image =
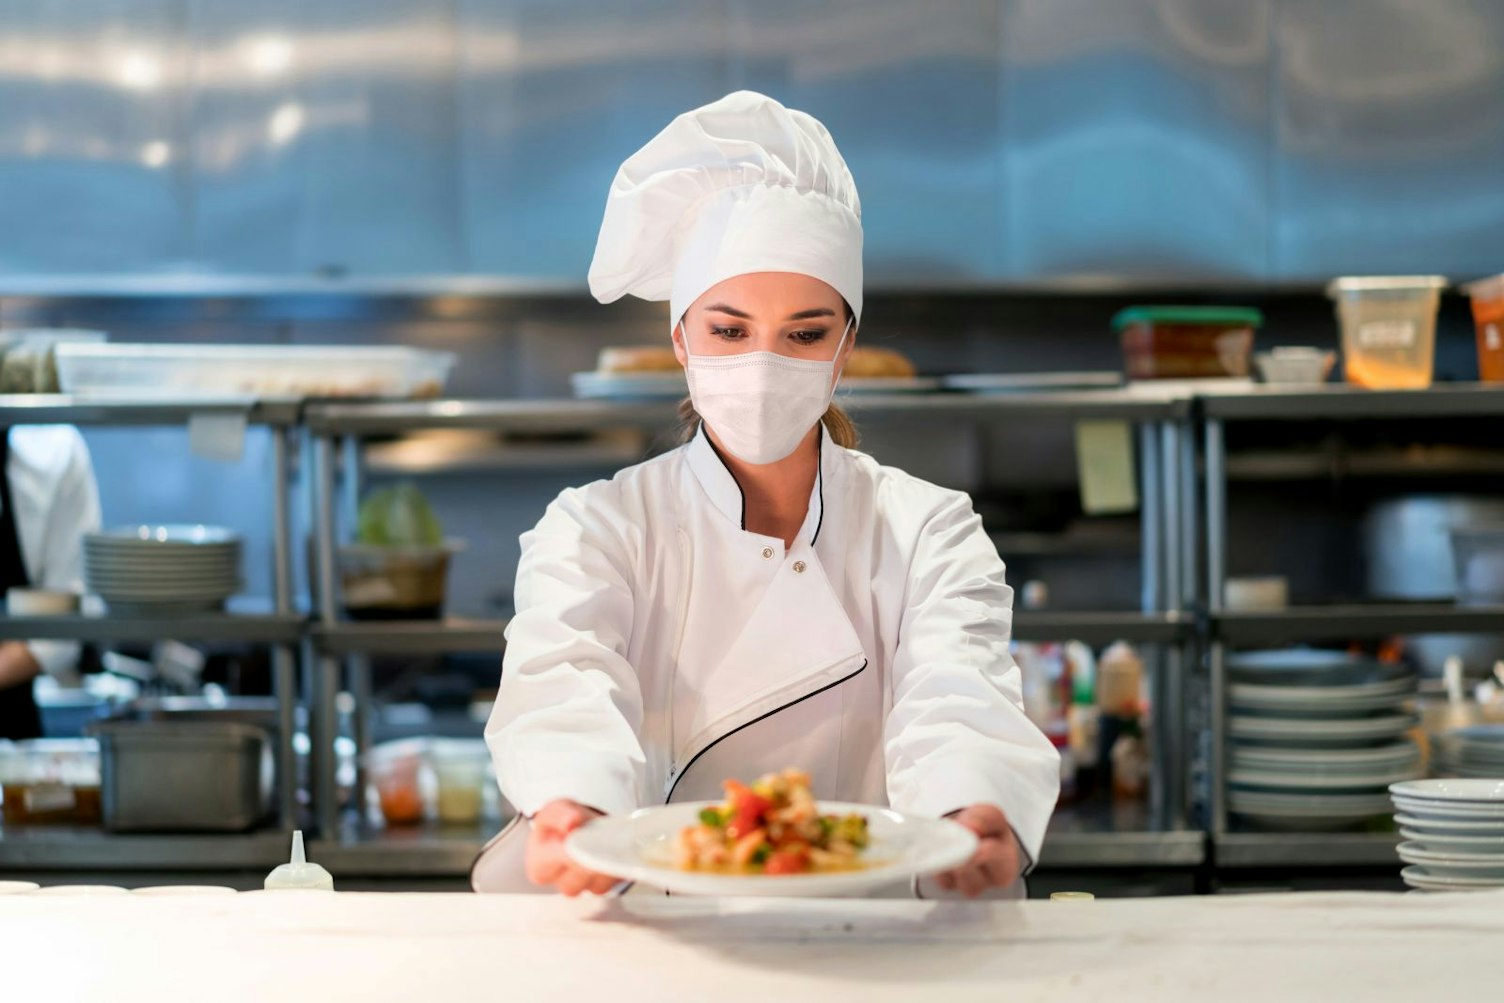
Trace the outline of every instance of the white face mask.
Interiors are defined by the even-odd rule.
[[[688,364],[686,368],[690,396],[698,414],[716,433],[720,443],[734,455],[751,464],[769,464],[788,457],[827,410],[834,391],[835,365],[853,322],[849,319],[833,357],[830,361],[797,359],[766,351],[719,356],[693,356],[689,351],[687,329],[680,323]]]

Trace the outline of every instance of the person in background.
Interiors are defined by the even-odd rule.
[[[559,497],[523,542],[499,694],[486,733],[503,791],[520,816],[478,859],[471,882],[480,891],[521,891],[531,883],[567,894],[609,891],[616,881],[573,865],[563,851],[564,836],[600,814],[625,814],[645,804],[718,799],[722,780],[797,767],[812,776],[816,796],[953,819],[980,838],[974,858],[937,879],[940,891],[1019,894],[1059,793],[1059,754],[1023,711],[1019,670],[1010,656],[1011,597],[1002,562],[965,494],[932,485],[855,450],[855,427],[830,401],[862,321],[861,221],[854,181],[829,134],[818,121],[760,94],[739,92],[683,115],[623,165],[612,187],[590,277],[592,292],[605,303],[626,295],[670,302],[670,342],[689,379],[688,440],[676,450]]]
[[[97,486],[87,446],[74,427],[37,425],[0,429],[0,563],[0,596],[16,587],[83,593],[82,537],[100,527],[100,507]],[[33,693],[33,680],[42,673],[69,680],[77,664],[79,645],[71,642],[0,640],[0,739],[28,739],[42,736],[41,715]]]

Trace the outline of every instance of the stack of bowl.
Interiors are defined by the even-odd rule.
[[[105,599],[114,615],[175,616],[222,609],[226,600],[240,590],[241,538],[226,529],[200,525],[131,527],[86,535],[84,542],[85,574],[89,590]]]
[[[1504,778],[1504,724],[1479,724],[1447,731],[1436,739],[1433,760],[1434,772],[1440,775],[1476,779],[1491,779]]]
[[[1415,691],[1416,677],[1405,667],[1328,651],[1293,649],[1235,654],[1229,658],[1229,807],[1232,813],[1262,828],[1308,831],[1353,827],[1389,813],[1388,784],[1421,776],[1421,754],[1407,734],[1418,721],[1404,705]]]
[[[1401,874],[1410,887],[1431,891],[1474,890],[1504,888],[1504,780],[1468,779],[1433,779],[1395,783],[1390,790],[1401,834],[1406,839],[1398,847],[1399,857],[1408,865]]]

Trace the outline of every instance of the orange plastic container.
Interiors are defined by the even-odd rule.
[[[1463,290],[1469,294],[1476,327],[1480,380],[1486,382],[1504,382],[1504,273],[1466,285]]]

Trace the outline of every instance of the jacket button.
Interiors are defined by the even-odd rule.
[[[761,552],[761,556],[765,559],[771,559],[774,555],[774,550],[770,547],[764,547]]]
[[[805,562],[801,561],[796,561],[792,566],[795,573],[803,573],[806,568]]]

